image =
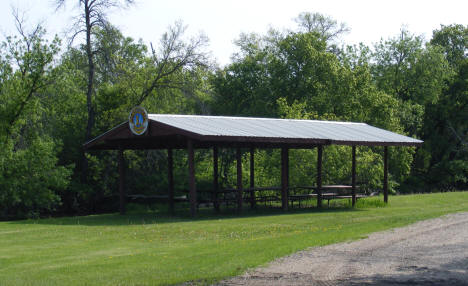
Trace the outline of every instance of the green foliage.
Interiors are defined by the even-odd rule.
[[[57,159],[56,155],[58,146],[51,139],[45,138],[36,138],[32,140],[29,140],[27,148],[17,150],[13,150],[12,142],[3,146],[0,156],[0,194],[1,218],[24,217],[38,217],[41,213],[54,211],[61,201],[58,195],[58,191],[66,189],[71,171],[67,168],[63,166],[57,166]]]
[[[53,211],[61,202],[57,192],[66,189],[69,177],[71,173],[67,166],[58,166],[57,154],[60,148],[60,140],[49,137],[45,131],[47,122],[44,116],[47,106],[43,105],[45,87],[51,84],[57,75],[52,65],[53,59],[58,50],[59,42],[57,38],[50,44],[42,39],[44,32],[39,25],[32,33],[28,34],[20,29],[20,37],[9,37],[3,42],[0,57],[0,76],[1,80],[0,95],[0,218],[7,218],[35,216],[45,212]]]
[[[440,30],[433,31],[433,36],[430,42],[434,45],[440,46],[443,50],[446,58],[449,63],[453,66],[457,66],[465,60],[467,56],[468,38],[468,26],[458,24],[448,25],[449,26],[441,25]]]
[[[451,72],[440,48],[428,45],[424,49],[422,38],[417,36],[411,35],[407,30],[402,30],[399,37],[383,41],[376,45],[373,57],[376,63],[372,65],[372,73],[379,88],[399,100],[398,116],[405,129],[409,134],[420,136],[424,118],[425,106],[437,102],[445,86],[446,80],[450,77]]]
[[[418,153],[418,167],[427,173],[426,180],[432,188],[438,187],[446,189],[458,188],[462,188],[467,185],[466,179],[468,176],[467,168],[468,156],[468,127],[467,123],[468,105],[468,60],[466,59],[459,63],[458,76],[454,78],[450,84],[449,88],[444,91],[443,96],[437,104],[427,106],[428,113],[425,118],[427,125],[424,131],[424,138],[428,139],[422,151]]]
[[[1,43],[0,66],[0,71],[1,85],[0,90],[1,94],[0,109],[0,141],[5,142],[13,137],[15,132],[24,125],[26,119],[22,116],[34,110],[37,104],[38,98],[38,92],[44,87],[50,84],[54,77],[52,63],[54,55],[58,52],[60,42],[56,37],[51,44],[48,43],[42,38],[45,32],[39,25],[34,31],[29,34],[21,30],[19,36],[8,36],[5,41]]]

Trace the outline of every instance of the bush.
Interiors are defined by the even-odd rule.
[[[52,140],[36,138],[24,149],[15,150],[12,143],[2,145],[0,157],[0,218],[15,218],[36,217],[43,213],[48,213],[52,211],[61,203],[57,191],[65,189],[68,183],[71,172],[70,169],[62,166],[57,166],[57,146]]]

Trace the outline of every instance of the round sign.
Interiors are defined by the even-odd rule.
[[[130,113],[129,120],[129,126],[132,133],[136,135],[140,135],[144,134],[147,129],[148,125],[148,115],[145,109],[141,107],[137,106],[138,107],[134,107]]]

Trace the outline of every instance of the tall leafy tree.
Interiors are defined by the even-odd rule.
[[[443,50],[448,62],[453,66],[457,66],[458,64],[462,64],[464,60],[468,55],[467,46],[468,48],[468,26],[458,24],[448,25],[449,26],[441,25],[441,29],[433,31],[433,36],[430,42],[431,44],[436,45],[442,47]]]
[[[18,32],[18,36],[8,36],[5,42],[2,43],[2,55],[1,60],[2,74],[1,72],[2,84],[1,88],[4,97],[2,101],[2,113],[4,117],[0,122],[1,126],[0,133],[4,142],[10,139],[18,121],[19,121],[32,101],[38,96],[38,91],[46,86],[51,84],[52,64],[55,55],[59,49],[59,41],[56,37],[51,44],[46,43],[43,38],[45,31],[39,24],[28,32],[24,26],[24,20],[18,13],[18,11],[13,11]],[[9,87],[14,88],[14,96],[8,96],[7,89]],[[15,80],[21,85],[13,86],[7,85]]]
[[[464,59],[457,62],[457,74],[449,84],[448,88],[444,90],[440,100],[435,104],[428,106],[425,121],[425,125],[423,137],[426,141],[419,160],[422,161],[417,167],[422,168],[422,175],[425,175],[426,184],[431,188],[446,189],[465,189],[468,185],[468,85],[468,59]]]
[[[125,0],[121,1],[117,0],[78,0],[78,8],[81,9],[76,17],[76,21],[73,25],[72,34],[70,39],[71,43],[78,35],[83,34],[85,35],[85,48],[87,59],[87,79],[86,96],[87,122],[84,139],[86,141],[91,139],[96,116],[95,105],[93,98],[95,91],[95,57],[98,52],[94,47],[97,28],[106,29],[109,25],[107,18],[107,13],[110,8],[132,4],[134,0]],[[86,180],[88,166],[88,162],[83,152],[82,155],[82,181],[85,182]],[[58,9],[64,5],[67,0],[56,0],[57,8]]]
[[[413,35],[403,28],[398,37],[383,40],[375,45],[373,56],[373,63],[371,67],[372,74],[378,88],[398,99],[400,103],[399,109],[401,121],[405,127],[405,131],[412,135],[420,135],[424,117],[425,107],[429,104],[437,102],[442,92],[445,87],[446,79],[450,78],[451,72],[440,48],[430,45],[425,46],[421,37]]]
[[[0,54],[0,200],[0,217],[15,217],[36,216],[44,212],[50,212],[61,202],[57,192],[66,188],[70,173],[68,167],[58,166],[57,154],[61,143],[59,138],[51,138],[43,126],[47,124],[44,111],[46,107],[43,102],[46,88],[54,82],[56,75],[53,60],[59,49],[59,41],[56,37],[50,44],[44,38],[45,31],[39,25],[28,31],[25,27],[22,18],[15,14],[18,31],[18,36],[8,36],[1,45]]]
[[[433,32],[433,37],[430,42],[434,46],[440,48],[451,68],[446,71],[451,75],[437,102],[432,103],[427,106],[424,121],[423,138],[426,142],[418,154],[416,168],[418,177],[423,178],[423,182],[429,189],[450,189],[454,188],[463,189],[468,186],[468,125],[468,88],[467,84],[468,76],[468,27],[461,25],[442,26]]]

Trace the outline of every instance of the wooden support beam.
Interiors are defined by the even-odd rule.
[[[242,156],[241,149],[238,147],[236,150],[236,154],[237,174],[237,208],[238,212],[242,212],[243,194],[242,174]]]
[[[289,170],[288,157],[289,157],[288,148],[284,147],[282,148],[281,149],[281,189],[282,209],[285,211],[289,210],[288,209],[288,191],[289,187],[288,168]]]
[[[124,149],[121,147],[119,147],[118,158],[119,181],[119,186],[120,206],[120,213],[121,215],[125,214],[126,210],[126,198],[125,181],[125,177],[126,173],[125,166]]]
[[[388,203],[388,146],[385,146],[384,149],[384,180],[383,184],[384,198],[384,202],[387,203]]]
[[[354,207],[356,203],[356,147],[354,144],[352,147],[352,206]]]
[[[191,139],[190,138],[187,142],[188,159],[189,171],[189,188],[190,206],[191,216],[194,217],[196,216],[197,206],[197,196],[195,180],[195,171],[194,152],[193,143]]]
[[[323,147],[322,145],[318,145],[317,150],[318,150],[317,157],[317,207],[320,208],[322,207],[322,163]]]
[[[174,214],[174,186],[173,167],[173,150],[171,149],[167,149],[168,161],[168,189],[169,195],[168,193],[169,201],[169,210],[170,214]]]
[[[250,195],[250,202],[252,210],[254,207],[255,209],[256,204],[255,191],[252,189],[255,187],[254,164],[254,154],[255,150],[252,146],[250,149],[250,190],[251,188]]]
[[[218,177],[218,147],[214,146],[213,149],[213,196],[214,208],[216,212],[219,212],[220,210],[219,202],[218,197],[219,186]]]
[[[286,158],[286,166],[287,166],[286,170],[287,186],[287,193],[288,199],[289,201],[289,196],[290,192],[289,187],[289,181],[290,177],[289,176],[290,172],[289,167],[289,147],[288,150]]]

